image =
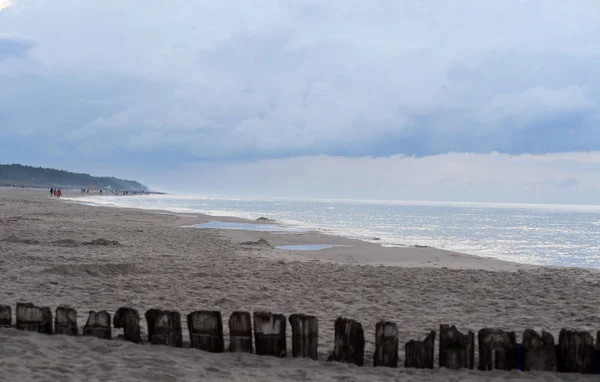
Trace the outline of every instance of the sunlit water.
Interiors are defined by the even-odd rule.
[[[534,264],[600,268],[600,206],[522,205],[466,203],[324,201],[221,199],[171,195],[153,195],[149,196],[106,196],[85,198],[86,202],[104,205],[166,210],[181,213],[202,213],[225,216],[235,216],[253,219],[264,216],[297,228],[309,228],[380,243],[386,246],[424,245],[483,256],[491,256],[506,260]]]

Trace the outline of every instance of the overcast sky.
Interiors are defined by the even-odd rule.
[[[135,178],[162,189],[213,194],[486,201],[527,201],[600,204],[600,43],[600,3],[596,0],[485,1],[311,0],[134,1],[130,0],[0,0],[0,160]]]

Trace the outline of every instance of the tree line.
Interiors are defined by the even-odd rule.
[[[23,186],[38,187],[86,188],[91,187],[98,189],[108,187],[119,190],[148,191],[148,187],[136,181],[104,176],[98,177],[83,173],[76,173],[63,170],[14,164],[4,165],[0,164],[0,183]]]

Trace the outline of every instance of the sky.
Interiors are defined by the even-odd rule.
[[[224,0],[218,1],[158,0],[0,0],[0,163],[21,163],[137,179],[161,190],[245,196],[261,196],[600,204],[600,29],[600,3],[596,0],[411,1],[397,0]]]

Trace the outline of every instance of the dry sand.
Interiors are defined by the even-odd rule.
[[[198,309],[219,309],[226,319],[233,310],[267,310],[288,315],[292,313],[316,314],[320,321],[320,362],[233,354],[214,355],[191,349],[180,349],[85,338],[40,335],[8,329],[0,330],[0,381],[74,380],[157,381],[186,380],[298,380],[303,381],[352,380],[594,380],[598,378],[567,374],[433,370],[429,371],[359,367],[323,361],[333,346],[333,321],[340,315],[359,320],[366,329],[366,364],[371,364],[374,347],[374,325],[381,318],[399,323],[401,348],[409,339],[422,339],[429,329],[437,330],[441,323],[456,324],[461,330],[497,327],[522,332],[523,328],[546,329],[556,335],[563,326],[593,331],[600,328],[600,273],[589,270],[533,267],[428,248],[382,248],[375,244],[324,235],[317,232],[286,235],[258,232],[186,228],[180,226],[216,219],[205,215],[192,218],[134,210],[85,206],[51,198],[43,191],[0,188],[0,303],[14,305],[20,300],[54,308],[63,303],[78,309],[80,326],[84,325],[88,310],[114,310],[125,305],[142,311],[154,307],[179,310],[183,315]],[[262,236],[272,245],[299,244],[338,244],[351,246],[308,252],[279,250],[270,245],[241,243],[258,241]],[[107,245],[85,245],[101,238],[111,242],[94,242]]]

